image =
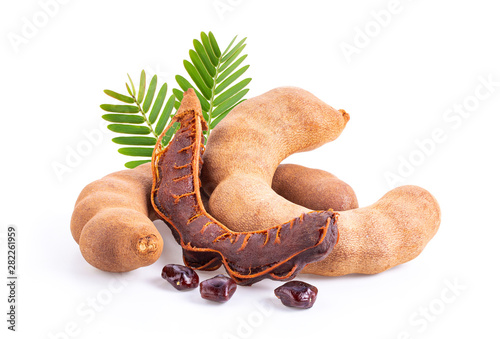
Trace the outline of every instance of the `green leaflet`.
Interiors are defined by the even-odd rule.
[[[207,138],[212,129],[235,107],[244,100],[244,96],[249,92],[247,85],[251,82],[251,78],[239,79],[248,69],[249,65],[241,66],[247,55],[241,55],[245,47],[246,37],[238,41],[236,35],[222,53],[216,38],[212,32],[201,32],[199,39],[193,39],[193,48],[188,51],[189,60],[182,61],[188,76],[176,75],[175,79],[179,88],[173,88],[169,95],[167,83],[158,84],[158,76],[154,75],[149,81],[143,69],[140,74],[139,85],[137,90],[131,78],[127,73],[128,80],[125,84],[128,95],[105,89],[105,94],[125,104],[104,104],[100,106],[104,111],[111,113],[102,115],[103,119],[109,122],[108,129],[123,136],[114,137],[112,141],[116,144],[130,146],[119,148],[118,152],[127,156],[146,158],[125,162],[126,168],[133,168],[150,161],[154,146],[158,141],[159,136],[170,123],[180,105],[184,91],[190,88],[194,89],[200,101],[203,115],[209,127],[205,134]],[[161,142],[165,147],[180,126],[176,121],[165,134]]]
[[[125,162],[125,167],[132,169],[142,164],[146,163],[150,163],[151,161],[151,159],[147,159],[143,160],[140,160],[130,161],[126,163]]]
[[[112,139],[113,142],[117,144],[124,145],[130,145],[143,146],[141,145],[150,146],[154,146],[156,143],[157,139],[152,137],[135,136],[131,136],[129,137],[116,137]]]
[[[122,113],[137,113],[139,112],[139,108],[135,106],[129,105],[116,105],[104,104],[99,107],[104,110],[109,112]]]
[[[153,148],[151,147],[126,147],[118,149],[118,152],[124,155],[134,156],[138,156],[151,157],[153,153]]]
[[[102,118],[107,121],[112,122],[123,123],[140,124],[144,122],[145,120],[142,116],[126,114],[104,114],[106,115],[102,115]]]

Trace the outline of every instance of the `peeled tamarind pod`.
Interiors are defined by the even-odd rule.
[[[339,179],[334,175],[323,170],[315,169],[293,164],[280,164],[273,175],[272,188],[277,194],[294,203],[303,206],[312,210],[319,210],[332,209],[335,211],[341,211],[359,208],[357,199],[353,189],[346,183]]]
[[[125,272],[154,263],[159,257],[163,248],[163,240],[152,221],[155,217],[149,198],[152,184],[151,164],[143,164],[134,169],[125,170],[113,173],[91,183],[84,188],[77,199],[71,221],[71,231],[75,241],[79,244],[82,255],[91,265],[104,271],[117,272]]]
[[[362,208],[339,212],[338,226],[340,237],[339,242],[330,254],[324,260],[310,264],[301,272],[329,276],[338,276],[352,273],[375,274],[411,260],[418,256],[430,240],[436,233],[440,224],[440,208],[435,198],[425,189],[415,186],[402,186],[390,191],[374,204]]]
[[[280,87],[245,101],[237,106],[214,128],[209,137],[203,159],[202,180],[204,190],[210,195],[209,209],[215,218],[235,231],[252,231],[269,227],[282,223],[310,210],[287,200],[272,190],[271,185],[274,173],[281,161],[293,153],[311,150],[337,138],[343,130],[350,116],[343,110],[336,110],[305,90],[293,87]]]
[[[294,278],[306,264],[326,257],[337,241],[336,213],[330,210],[299,214],[283,222],[264,228],[257,226],[253,232],[234,232],[206,212],[202,200],[199,175],[203,162],[201,158],[203,151],[203,130],[207,128],[202,113],[200,104],[193,89],[184,92],[184,97],[178,110],[171,123],[160,136],[153,152],[152,164],[153,170],[153,188],[151,194],[151,201],[156,212],[170,227],[175,238],[182,247],[186,265],[196,269],[213,270],[223,265],[230,276],[239,284],[249,285],[265,278],[280,280],[286,280]],[[180,127],[168,145],[164,147],[161,142],[164,134],[174,122],[180,122]]]

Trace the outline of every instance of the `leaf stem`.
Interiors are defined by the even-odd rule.
[[[210,105],[208,113],[208,119],[209,121],[207,123],[208,127],[206,132],[206,136],[208,140],[211,130],[211,124],[212,118],[213,106],[215,95],[215,91],[217,84],[217,80],[221,63],[222,57],[226,54],[219,56],[214,77],[214,82],[211,91]]]
[[[131,96],[133,98],[135,103],[139,110],[139,111],[145,120],[151,133],[152,133],[156,140],[157,138],[158,140],[158,136],[155,132],[152,126],[143,110],[141,105],[138,101],[135,95],[135,94]]]

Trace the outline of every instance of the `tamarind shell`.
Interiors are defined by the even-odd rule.
[[[154,263],[162,253],[163,245],[163,239],[151,220],[158,219],[151,205],[149,197],[151,192],[152,183],[151,164],[144,164],[133,169],[129,169],[112,173],[87,185],[80,193],[75,205],[70,224],[72,236],[79,245],[81,253],[86,261],[98,269],[113,272],[126,272]]]
[[[305,207],[312,210],[321,210],[332,209],[336,211],[341,211],[354,209],[359,207],[356,195],[352,187],[338,178],[334,175],[324,170],[309,168],[304,166],[293,164],[280,164],[275,171],[272,182],[272,188],[277,194],[294,203]]]
[[[285,223],[272,227],[251,232],[234,232],[207,213],[204,207],[200,191],[200,173],[202,164],[203,144],[203,130],[206,126],[199,102],[194,91],[190,89],[185,92],[178,112],[158,140],[153,153],[153,187],[151,197],[152,204],[157,213],[170,227],[175,238],[183,248],[184,260],[188,266],[197,269],[213,270],[223,265],[230,276],[240,285],[250,285],[263,279],[288,280],[296,276],[306,264],[322,259],[331,251],[338,239],[336,223],[337,214],[331,210],[305,213]],[[160,144],[164,134],[176,120],[181,125],[168,146],[164,147]]]
[[[382,272],[397,265],[407,262],[417,257],[437,232],[441,221],[441,214],[438,202],[428,191],[418,186],[408,185],[393,189],[372,205],[361,208],[339,212],[338,227],[341,237],[335,248],[324,260],[309,264],[302,272],[328,276],[339,276],[353,273],[368,274],[374,274]]]

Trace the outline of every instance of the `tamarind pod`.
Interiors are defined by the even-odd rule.
[[[185,91],[178,113],[173,118],[171,124],[176,121],[180,123],[180,127],[167,147],[163,147],[159,141],[155,147],[152,160],[153,174],[153,187],[151,195],[151,201],[157,213],[167,224],[184,251],[184,261],[191,267],[201,269],[215,269],[222,264],[230,276],[239,284],[249,285],[266,278],[278,280],[285,280],[294,278],[306,264],[324,258],[331,250],[337,241],[336,213],[332,211],[311,211],[282,224],[252,232],[233,232],[206,212],[202,202],[199,173],[202,165],[203,128],[207,127],[202,116],[200,104],[193,90]],[[158,140],[163,140],[161,135]]]
[[[151,165],[145,164],[135,168],[112,173],[87,185],[82,191],[76,201],[70,224],[72,234],[75,241],[79,243],[81,252],[86,261],[95,267],[105,271],[118,272],[125,272],[154,263],[160,257],[163,247],[163,240],[152,221],[156,218],[149,199],[152,184]]]
[[[341,236],[339,242],[330,254],[321,261],[309,264],[302,272],[328,276],[338,276],[352,273],[373,274],[381,272],[400,264],[410,261],[419,255],[438,230],[440,223],[441,214],[438,202],[429,192],[422,188],[408,185],[399,187],[390,191],[374,204],[362,208],[339,212],[338,227]]]
[[[322,170],[310,168],[293,164],[280,164],[273,175],[272,188],[277,194],[294,203],[305,207],[312,210],[321,210],[332,209],[335,211],[341,211],[354,209],[359,207],[357,199],[353,189],[346,183],[339,179],[334,175]]]
[[[282,223],[303,213],[307,213],[311,210],[290,201],[277,194],[271,187],[274,174],[281,161],[293,153],[311,150],[337,138],[343,130],[349,119],[349,114],[342,110],[336,110],[305,90],[293,87],[280,87],[244,101],[236,107],[211,131],[203,158],[202,181],[204,190],[210,195],[209,210],[214,217],[235,231],[253,231],[258,227],[265,228]]]

